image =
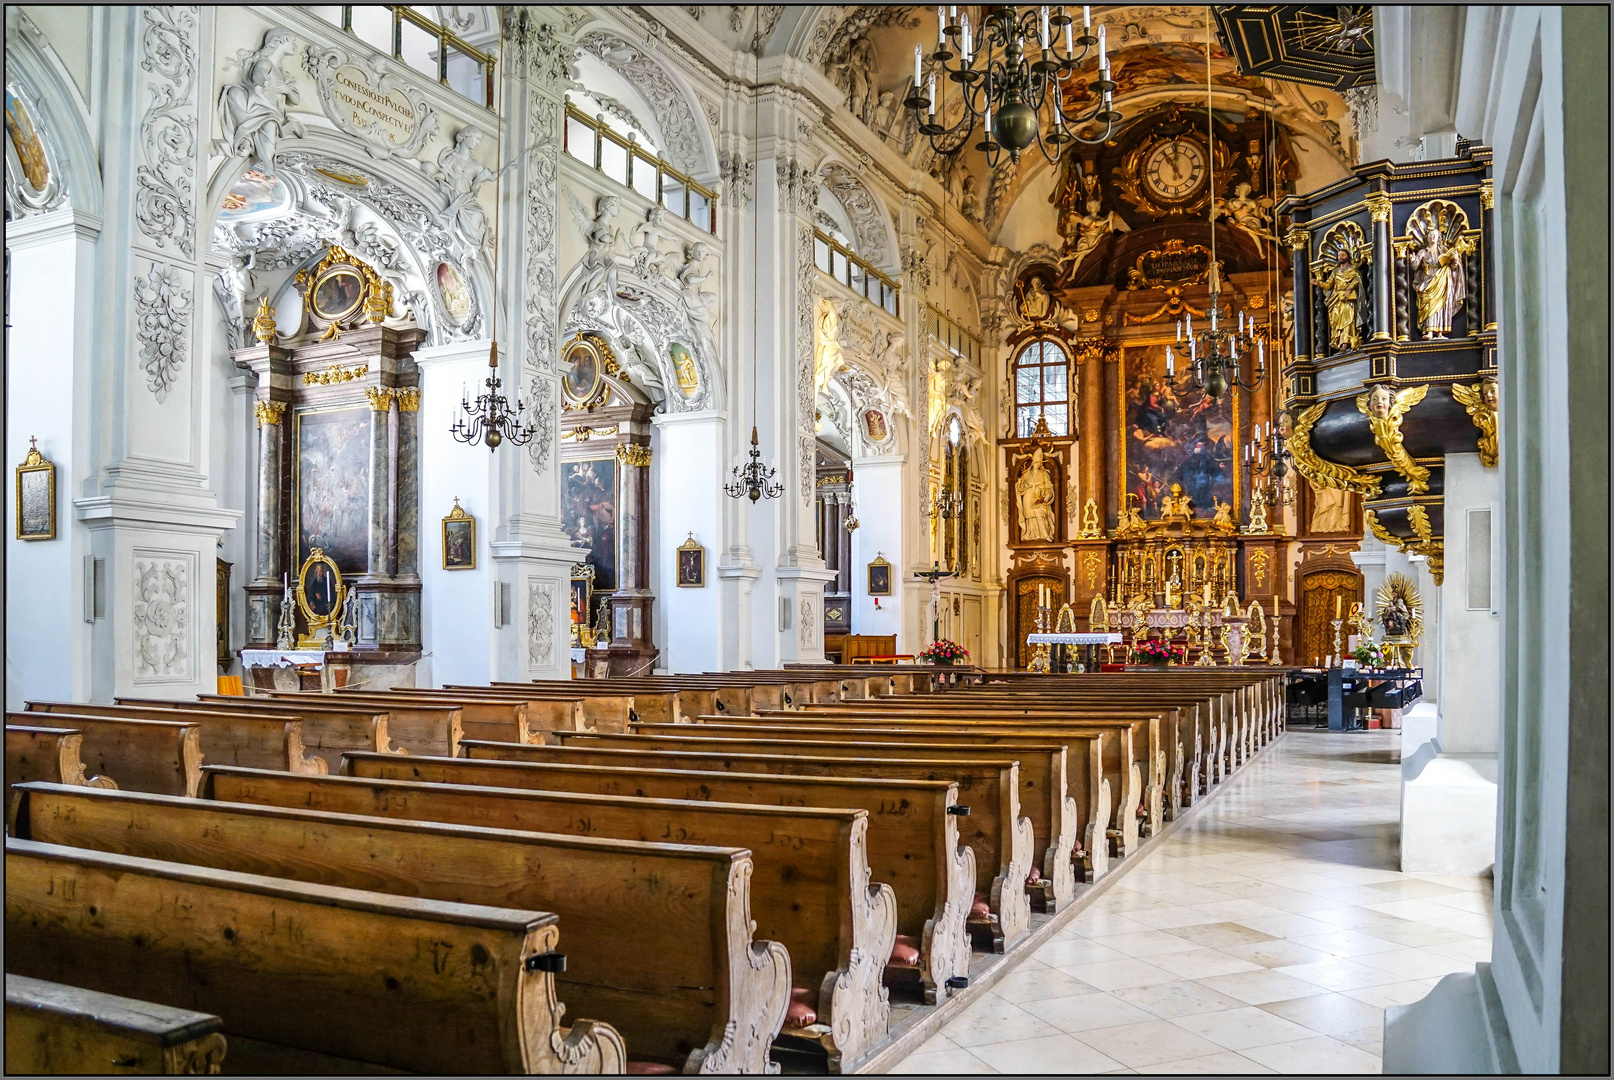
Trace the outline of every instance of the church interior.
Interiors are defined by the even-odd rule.
[[[6,541],[6,1071],[24,1073],[1609,1073],[1609,39],[1606,7],[1325,5],[19,6],[6,6],[5,447],[16,523]]]

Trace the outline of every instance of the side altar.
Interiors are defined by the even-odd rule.
[[[421,653],[421,581],[419,576],[418,373],[412,356],[425,336],[408,315],[395,315],[391,284],[359,258],[333,245],[318,264],[295,277],[303,305],[297,327],[283,336],[266,302],[261,303],[253,328],[259,344],[234,351],[236,364],[256,374],[257,464],[256,564],[248,584],[247,650],[275,650],[284,614],[294,619],[288,630],[301,642],[320,630],[304,604],[283,613],[283,600],[300,582],[313,554],[329,561],[350,597],[351,629],[351,663],[410,667]]]

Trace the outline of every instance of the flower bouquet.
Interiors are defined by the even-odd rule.
[[[968,652],[958,644],[945,639],[938,639],[918,654],[918,660],[935,665],[948,666],[967,660]]]
[[[1182,647],[1173,645],[1166,641],[1155,639],[1147,639],[1137,643],[1131,652],[1130,662],[1137,665],[1150,664],[1162,666],[1179,663],[1186,657],[1186,650]]]
[[[1386,666],[1383,650],[1375,643],[1361,643],[1351,653],[1353,659],[1364,668],[1375,670],[1380,669]]]

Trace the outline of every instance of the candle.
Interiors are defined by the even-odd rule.
[[[1084,36],[1086,36],[1085,32],[1090,29],[1090,6],[1083,6],[1082,13],[1084,32]]]
[[[943,15],[943,9],[940,5],[938,8],[938,49],[940,50],[945,44],[945,32],[946,22]]]
[[[1108,65],[1107,53],[1106,30],[1105,26],[1101,25],[1098,31],[1098,46],[1100,57],[1100,67],[1102,75],[1107,79],[1109,64]]]
[[[929,103],[927,110],[932,120],[934,118],[936,99],[936,80],[935,75],[933,72],[929,81]]]
[[[1073,45],[1073,29],[1071,23],[1066,23],[1065,27],[1066,45],[1067,54],[1072,56],[1074,52]]]
[[[922,80],[922,48],[916,43],[914,51],[914,83],[916,87]]]
[[[1336,595],[1336,613],[1335,618],[1337,619],[1342,617],[1342,611],[1343,599],[1342,595]]]
[[[1050,43],[1049,10],[1047,6],[1043,5],[1040,10],[1041,22],[1041,43],[1044,50],[1048,50]]]
[[[1168,376],[1174,376],[1174,355],[1169,345],[1166,350],[1166,367]]]

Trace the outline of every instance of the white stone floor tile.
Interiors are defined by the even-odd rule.
[[[905,1073],[1379,1073],[1384,1008],[1422,999],[1442,976],[1490,958],[1492,880],[1399,872],[1399,733],[1331,734],[1292,732],[1234,778],[1164,843],[1117,866],[1125,872],[1102,896],[937,1035],[891,1071]]]

